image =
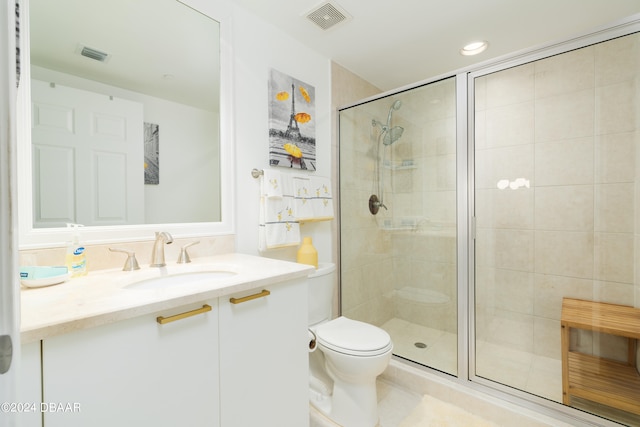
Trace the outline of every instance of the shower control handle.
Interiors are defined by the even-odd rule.
[[[386,210],[388,209],[387,208],[379,198],[375,195],[371,195],[369,199],[369,210],[371,214],[376,215],[378,212],[380,207],[382,207]]]

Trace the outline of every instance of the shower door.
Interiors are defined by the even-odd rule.
[[[475,100],[475,214],[477,226],[475,246],[475,376],[480,381],[484,379],[558,403],[563,403],[563,371],[561,335],[564,298],[622,305],[640,307],[637,288],[638,254],[640,143],[640,35],[633,34],[477,77],[473,80]],[[570,353],[592,361],[598,369],[635,358],[635,342],[616,335],[573,329],[570,338]],[[598,402],[565,397],[564,403],[585,411],[633,425],[640,425],[640,415],[625,412]],[[603,387],[621,391],[627,384],[640,384],[636,369],[630,369],[616,381],[598,373],[593,378]]]
[[[449,78],[348,108],[340,110],[340,188],[341,306],[343,315],[379,326],[391,334],[395,355],[453,375],[457,375],[456,212],[456,78]]]

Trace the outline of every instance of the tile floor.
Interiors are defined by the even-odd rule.
[[[423,399],[423,394],[410,390],[387,379],[379,378],[377,383],[378,399],[378,410],[380,419],[377,427],[399,427],[412,413]],[[506,408],[491,402],[467,396],[469,398],[464,400],[466,409],[472,414],[476,414],[502,427],[511,427],[515,425],[522,427],[571,427],[571,425],[532,413],[516,413],[513,408]],[[310,427],[340,427],[317,411],[314,407],[310,406]],[[460,415],[454,410],[447,416],[445,424],[437,424],[437,427],[471,427],[464,421],[466,417],[457,420]],[[449,395],[456,396],[456,392],[452,391]],[[433,424],[424,424],[424,427],[430,426]]]
[[[384,380],[378,380],[377,386],[378,398],[378,408],[380,419],[378,427],[398,427],[401,423],[414,409],[420,402],[422,398],[420,394],[406,390],[401,387]],[[310,427],[340,427],[329,420],[312,407],[310,407]]]

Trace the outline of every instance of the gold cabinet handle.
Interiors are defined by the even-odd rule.
[[[229,301],[233,304],[238,304],[249,301],[255,299],[265,297],[269,295],[270,295],[270,291],[266,290],[262,290],[261,292],[244,297],[238,298],[231,297]]]
[[[156,320],[160,324],[164,324],[172,322],[193,316],[207,312],[212,310],[212,306],[205,304],[200,308],[189,311],[168,317],[158,316]]]

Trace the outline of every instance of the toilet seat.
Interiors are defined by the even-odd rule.
[[[321,346],[334,351],[355,356],[374,356],[384,354],[390,351],[393,347],[389,334],[380,328],[363,322],[349,319],[345,317],[340,317],[320,325],[316,330],[317,341]]]

